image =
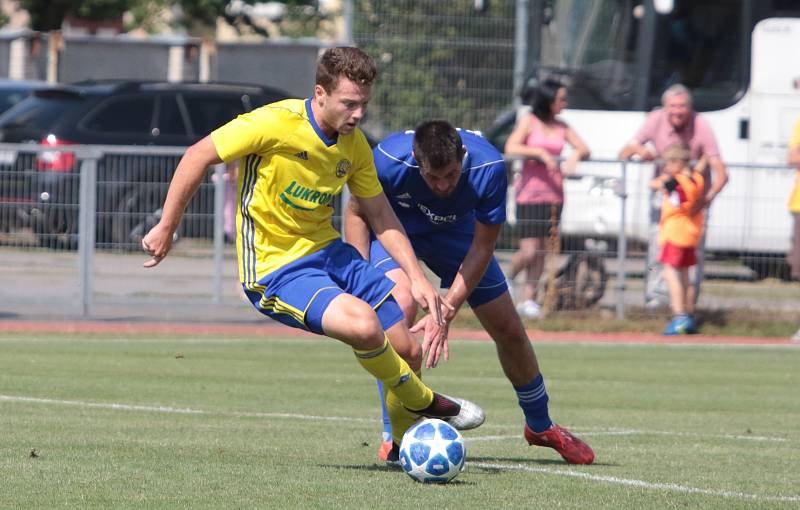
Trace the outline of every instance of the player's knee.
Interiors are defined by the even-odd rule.
[[[495,321],[492,327],[492,335],[493,339],[496,343],[505,347],[519,348],[523,348],[531,343],[525,331],[519,316],[514,311],[505,318],[506,319]]]
[[[539,253],[536,248],[530,246],[519,250],[519,256],[525,264],[529,264],[533,262]]]
[[[382,344],[384,337],[382,326],[377,316],[371,308],[367,307],[362,310],[355,310],[348,316],[349,334],[353,346],[361,349],[377,348]]]

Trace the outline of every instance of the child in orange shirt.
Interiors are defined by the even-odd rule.
[[[673,317],[662,334],[667,335],[689,334],[697,332],[694,316],[694,303],[693,288],[689,283],[689,268],[696,264],[696,251],[702,234],[704,217],[702,208],[705,186],[703,175],[697,168],[693,170],[689,167],[690,153],[689,147],[684,144],[674,144],[665,149],[662,154],[665,164],[661,174],[650,182],[651,189],[664,191],[664,195],[659,228],[659,242],[661,249],[658,261],[664,265],[664,278],[668,286]]]

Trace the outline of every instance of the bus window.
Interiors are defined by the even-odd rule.
[[[734,104],[746,90],[749,71],[749,59],[746,42],[750,35],[749,23],[744,21],[745,0],[673,0],[671,11],[661,14],[654,11],[650,3],[639,0],[596,0],[592,1],[548,0],[546,4],[551,14],[540,29],[539,75],[557,73],[570,79],[570,108],[589,110],[648,110],[659,105],[661,93],[670,85],[681,82],[694,91],[696,108],[701,111],[721,109]]]
[[[681,83],[692,89],[695,106],[699,111],[718,110],[733,105],[746,88],[748,58],[743,58],[743,39],[750,36],[744,32],[742,0],[677,0],[671,13],[657,16],[653,56],[650,69],[648,102],[650,107],[660,104],[660,95],[669,85]]]
[[[553,15],[541,29],[540,69],[544,73],[556,73],[570,76],[570,103],[572,108],[598,110],[628,110],[633,108],[634,71],[639,35],[639,27],[644,10],[640,0],[605,0],[573,2],[553,0],[549,5]]]

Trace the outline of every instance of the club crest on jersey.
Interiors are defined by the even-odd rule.
[[[341,159],[337,164],[335,174],[337,178],[342,178],[350,171],[352,167],[352,163],[346,159]]]

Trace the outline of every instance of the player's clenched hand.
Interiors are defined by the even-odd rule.
[[[170,250],[173,238],[173,232],[166,226],[159,223],[148,232],[142,240],[142,248],[151,258],[142,264],[146,268],[155,267],[167,254]]]
[[[411,293],[417,303],[425,310],[430,312],[438,325],[444,325],[446,321],[444,316],[441,311],[443,309],[453,310],[452,305],[445,301],[428,280],[424,278],[411,281]]]
[[[426,360],[425,364],[426,368],[433,368],[437,366],[439,361],[443,356],[445,361],[449,360],[448,338],[449,326],[449,321],[443,325],[438,325],[432,315],[428,314],[418,321],[410,330],[413,333],[423,332],[423,356]]]

